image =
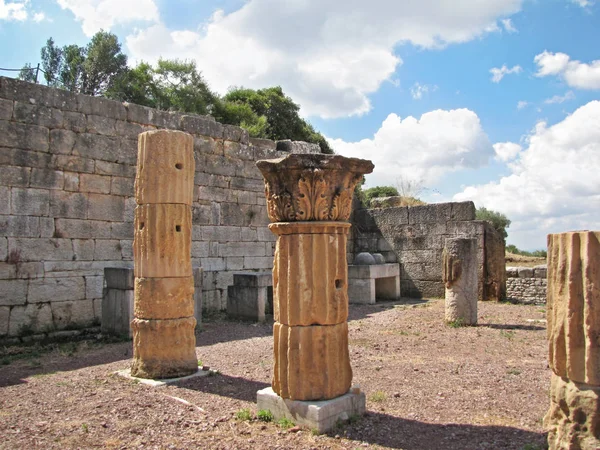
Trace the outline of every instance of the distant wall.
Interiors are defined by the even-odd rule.
[[[493,300],[504,298],[506,290],[504,258],[504,241],[488,222],[475,220],[475,208],[473,202],[443,203],[409,207],[394,207],[356,210],[353,215],[353,231],[352,241],[349,247],[349,262],[360,252],[378,252],[383,254],[387,262],[399,262],[401,266],[401,290],[404,297],[444,297],[444,285],[442,281],[442,252],[446,238],[462,235],[476,238],[477,242],[479,266],[479,285],[478,290],[480,299]]]
[[[545,304],[547,292],[547,269],[546,265],[541,265],[533,268],[523,267],[506,267],[507,279],[507,299],[512,302],[528,304]]]
[[[193,266],[204,268],[203,303],[207,309],[225,309],[227,286],[232,284],[233,271],[272,269],[274,237],[269,230],[262,177],[255,166],[255,160],[285,156],[288,152],[319,153],[318,145],[285,141],[250,139],[243,128],[221,124],[208,117],[161,111],[141,106],[81,95],[7,78],[0,77],[0,336],[42,332],[87,325],[100,320],[104,267],[132,267],[133,212],[135,207],[133,188],[137,155],[137,135],[144,131],[163,128],[180,130],[193,134],[196,165],[193,212]]]

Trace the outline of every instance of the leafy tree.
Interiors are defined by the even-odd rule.
[[[58,77],[55,83],[63,88],[72,92],[80,92],[83,86],[83,82],[85,75],[84,65],[85,57],[85,48],[74,45],[67,45],[69,46],[64,46],[61,52],[61,65],[59,66]]]
[[[395,196],[400,195],[396,187],[390,186],[375,186],[375,187],[364,190],[364,195],[368,206],[373,198]]]
[[[33,83],[37,82],[36,77],[36,71],[37,69],[32,67],[31,64],[27,63],[23,67],[20,71],[18,77],[18,79],[29,82]]]
[[[41,50],[40,54],[42,63],[42,68],[44,72],[44,77],[48,85],[54,87],[58,86],[58,76],[62,63],[62,50],[56,46],[52,36],[47,41],[45,46]]]
[[[491,210],[489,210],[484,207],[481,207],[476,210],[476,218],[479,220],[485,220],[491,223],[493,227],[497,230],[505,240],[508,235],[506,229],[510,226],[511,222],[504,214]]]

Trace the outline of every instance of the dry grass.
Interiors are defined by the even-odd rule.
[[[505,256],[506,264],[507,266],[530,267],[546,264],[546,258],[540,257],[536,257],[520,255],[506,252]]]

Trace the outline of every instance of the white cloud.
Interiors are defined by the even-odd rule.
[[[82,22],[82,30],[89,38],[101,29],[108,30],[116,24],[120,24],[138,21],[148,21],[155,22],[159,20],[159,12],[154,0],[56,0],[62,9],[66,9],[71,11],[75,15],[76,19]]]
[[[506,142],[502,143],[497,143],[493,145],[494,150],[496,154],[495,159],[498,161],[506,162],[515,159],[522,149],[521,145],[511,142]]]
[[[26,0],[13,2],[2,0],[0,0],[0,20],[14,21],[23,21],[27,19],[28,15],[26,7],[30,0]]]
[[[490,141],[481,126],[478,116],[467,108],[454,110],[436,110],[424,114],[418,119],[410,116],[403,119],[392,113],[383,122],[380,128],[371,139],[366,139],[356,142],[346,142],[340,139],[329,139],[330,144],[336,152],[345,156],[371,159],[375,165],[374,173],[366,177],[369,186],[394,184],[399,177],[406,179],[421,181],[427,186],[431,186],[438,182],[440,177],[447,173],[464,168],[475,168],[485,165],[494,154]]]
[[[404,2],[393,0],[374,0],[370,2],[359,0],[292,0],[283,2],[279,0],[247,0],[240,9],[228,14],[218,10],[200,30],[171,30],[161,23],[137,31],[126,39],[131,57],[152,62],[161,57],[195,59],[211,87],[222,93],[232,84],[255,88],[279,85],[302,106],[302,114],[335,117],[362,114],[370,110],[369,94],[378,90],[383,82],[391,79],[402,61],[396,53],[398,45],[409,43],[427,49],[438,49],[450,44],[466,42],[484,35],[487,28],[519,10],[523,0],[463,0],[458,7],[454,0],[423,0],[419,2]]]
[[[525,101],[518,101],[517,105],[517,109],[521,110],[522,109],[523,109],[529,105],[529,102]]]
[[[600,60],[595,60],[588,64],[575,60],[570,60],[569,54],[561,53],[553,53],[546,51],[535,56],[534,61],[539,68],[535,76],[542,77],[552,75],[561,76],[570,87],[584,89],[600,89]]]
[[[501,22],[506,32],[511,33],[517,33],[518,31],[512,22],[513,21],[509,18],[505,19],[502,19]]]
[[[546,234],[578,229],[600,229],[600,193],[598,181],[600,170],[600,101],[593,101],[577,109],[574,113],[555,125],[549,126],[544,122],[538,123],[527,139],[527,148],[521,151],[515,161],[508,164],[511,174],[489,184],[465,187],[464,191],[454,196],[454,200],[473,200],[478,205],[504,213],[513,222],[509,230],[509,241],[522,248],[544,248]]]
[[[571,0],[571,2],[576,4],[582,7],[582,8],[586,8],[590,6],[593,6],[595,2],[595,0]]]
[[[438,89],[437,85],[432,86],[421,84],[417,82],[415,82],[415,84],[411,87],[410,91],[412,98],[418,100],[422,99],[423,95],[428,93],[430,92],[434,92]]]
[[[45,20],[49,20],[46,16],[44,12],[35,12],[33,16],[33,21],[37,23],[41,22]]]
[[[574,99],[575,97],[574,93],[572,91],[568,91],[563,95],[562,96],[558,95],[554,95],[553,97],[549,98],[544,101],[545,104],[556,104],[556,103],[560,104],[565,102],[566,101]]]
[[[517,74],[523,71],[520,65],[516,65],[509,69],[505,64],[500,68],[493,68],[489,71],[492,75],[491,81],[495,83],[499,83],[503,79],[505,75],[510,74]]]

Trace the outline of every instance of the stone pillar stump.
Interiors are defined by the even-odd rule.
[[[348,271],[346,249],[352,198],[355,187],[364,174],[373,171],[373,165],[370,161],[323,154],[292,154],[284,158],[258,161],[257,165],[265,179],[265,191],[271,231],[277,235],[273,274],[274,320],[274,373],[271,394],[259,390],[258,399],[279,417],[285,416],[323,431],[335,424],[335,420],[364,411],[364,397],[362,393],[362,411],[359,400],[348,397],[352,379],[348,348]],[[325,406],[312,404],[316,409],[307,417],[308,406],[297,405],[298,402],[325,401],[343,397],[340,403],[328,405],[322,413],[314,412]]]
[[[140,134],[138,144],[138,157],[135,187],[136,208],[134,219],[134,319],[132,324],[134,350],[131,376],[143,378],[170,378],[190,375],[198,370],[195,350],[194,281],[191,263],[191,244],[193,185],[195,167],[192,135],[178,131],[160,130]]]
[[[550,409],[544,419],[544,425],[549,429],[548,440],[550,450],[567,449],[591,449],[600,448],[600,231],[581,231],[548,235],[547,331],[549,344],[549,364],[552,370]]]
[[[477,246],[476,239],[456,237],[446,239],[442,256],[443,262],[442,274],[445,285],[445,323],[458,323],[464,325],[477,325],[478,275]]]

